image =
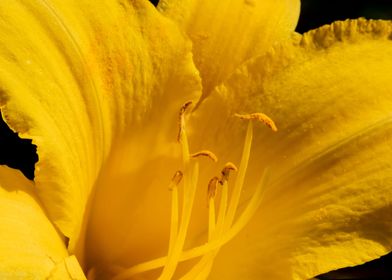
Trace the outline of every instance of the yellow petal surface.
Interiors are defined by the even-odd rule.
[[[50,218],[66,236],[71,238],[71,248],[79,234],[87,203],[96,180],[105,159],[118,141],[149,122],[177,118],[177,109],[186,101],[197,97],[199,89],[199,78],[191,60],[190,46],[176,26],[157,12],[148,1],[124,1],[104,0],[96,3],[92,1],[28,0],[7,1],[0,2],[0,105],[6,122],[24,138],[31,138],[38,148],[39,161],[36,167],[35,177],[37,192]],[[163,108],[153,112],[150,108]]]
[[[192,40],[193,44],[194,61],[201,74],[203,85],[203,94],[208,95],[214,87],[223,81],[244,61],[254,56],[264,54],[276,41],[287,39],[295,27],[299,16],[300,0],[284,0],[280,1],[268,0],[232,0],[228,1],[210,0],[161,0],[157,8],[165,15],[172,19],[182,27]]]
[[[58,263],[54,269],[51,272],[47,279],[50,280],[59,280],[63,279],[76,280],[85,280],[86,278],[82,269],[80,266],[78,261],[74,255],[73,255],[63,259],[63,261]]]
[[[33,183],[25,178],[20,172],[4,166],[0,166],[0,279],[46,279],[57,266],[64,261],[68,256],[64,241],[48,219],[34,193],[34,187]],[[67,277],[67,273],[63,273],[56,279],[73,279]]]
[[[211,279],[308,279],[325,272],[343,267],[356,265],[376,258],[392,250],[392,164],[392,117],[391,113],[392,103],[392,23],[385,21],[367,21],[361,19],[335,23],[296,37],[292,43],[276,48],[268,55],[254,59],[241,68],[200,105],[194,116],[192,125],[194,150],[201,146],[216,152],[218,158],[238,163],[246,125],[243,120],[233,117],[235,113],[246,113],[263,112],[275,121],[278,130],[275,134],[261,125],[254,124],[255,134],[241,202],[244,206],[252,195],[257,181],[265,167],[269,167],[269,178],[264,198],[258,211],[237,237],[222,248],[212,268]]]

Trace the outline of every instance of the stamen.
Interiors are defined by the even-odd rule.
[[[268,169],[265,169],[261,179],[257,185],[256,190],[250,201],[238,219],[230,230],[223,234],[218,238],[201,246],[196,247],[190,250],[184,252],[183,257],[187,259],[194,258],[199,256],[204,255],[211,251],[219,249],[237,235],[249,222],[255,213],[259,208],[266,190],[265,185],[266,187],[268,176]],[[210,248],[210,250],[207,249]]]
[[[181,140],[181,139],[185,124],[185,121],[184,116],[188,108],[192,105],[193,101],[188,101],[180,108],[179,117],[179,127],[178,131],[177,140],[179,143]]]
[[[219,204],[219,212],[217,222],[217,227],[222,229],[221,231],[223,231],[223,228],[222,228],[224,224],[227,210],[228,192],[228,186],[227,181],[224,181],[221,189],[221,198]]]
[[[190,156],[194,158],[201,157],[199,156],[204,156],[209,158],[215,162],[219,161],[218,160],[217,156],[212,152],[207,150],[202,150],[202,151],[191,154]]]
[[[179,261],[184,261],[196,258],[204,255],[223,246],[225,244],[234,238],[249,222],[261,204],[267,181],[268,170],[266,168],[261,179],[257,185],[256,190],[250,201],[240,216],[231,228],[221,236],[221,238],[193,248],[185,251],[180,255]],[[113,278],[112,280],[125,280],[137,274],[163,267],[167,261],[168,257],[162,257],[142,263],[141,263],[125,270]]]
[[[232,163],[230,162],[228,162],[222,170],[221,172],[222,178],[221,176],[220,184],[223,185],[223,183],[229,179],[230,171],[236,171],[238,170],[236,166]]]
[[[183,161],[184,166],[187,167],[189,163],[190,157],[188,140],[187,138],[185,126],[185,121],[184,116],[187,110],[191,105],[193,102],[191,101],[187,101],[181,108],[179,114],[179,130],[177,138],[178,142],[180,142],[182,147],[182,151]]]
[[[262,113],[252,113],[250,114],[235,114],[235,116],[241,119],[248,120],[256,120],[261,122],[266,125],[275,132],[277,131],[277,128],[274,122],[271,118],[266,115]]]
[[[220,240],[223,233],[224,228],[227,204],[228,190],[228,186],[227,185],[230,171],[233,170],[237,171],[237,167],[232,163],[230,162],[225,165],[221,173],[222,175],[221,181],[216,177],[210,180],[209,187],[209,220],[208,243],[215,241]],[[215,258],[219,251],[219,247],[205,254],[199,261],[181,280],[205,279],[209,274],[213,264]],[[222,187],[222,191],[218,215],[218,219],[215,226],[215,207],[214,200],[218,181]]]
[[[193,101],[189,100],[191,101],[188,101],[181,106],[180,111],[180,116],[183,116],[187,110],[193,103]]]
[[[199,279],[206,279],[210,273],[211,271],[214,259],[217,253],[211,253],[212,255],[207,259],[206,259],[204,267],[199,274]],[[194,277],[193,279],[195,279]]]
[[[216,224],[215,204],[215,201],[213,197],[212,196],[209,200],[209,209],[208,207],[209,213],[209,217],[208,222],[209,220],[208,233],[208,240],[211,240],[215,232]]]
[[[198,263],[192,267],[192,269],[181,278],[179,279],[184,280],[204,279],[206,279],[206,277],[209,273],[206,275],[205,276],[206,268],[208,269],[208,265],[213,263],[211,260],[211,254],[213,254],[214,253],[209,253],[205,255],[204,255]]]
[[[170,254],[168,254],[167,262],[159,278],[161,280],[171,279],[174,274],[177,267],[189,225],[194,199],[195,196],[199,170],[198,169],[198,163],[196,162],[192,169],[190,161],[189,145],[186,133],[184,115],[187,109],[192,103],[191,101],[186,103],[181,107],[179,117],[180,115],[180,124],[179,139],[181,143],[182,149],[184,169],[186,174],[184,182],[183,200],[181,220],[177,235],[170,250]]]
[[[181,171],[177,171],[174,175],[171,182],[169,186],[169,190],[171,190],[171,213],[170,236],[168,253],[170,256],[170,254],[173,249],[175,242],[177,238],[178,231],[179,209],[178,204],[179,206],[178,197],[178,186],[183,177],[183,173]]]
[[[227,215],[224,229],[225,231],[229,229],[234,219],[235,214],[237,209],[242,189],[244,182],[246,172],[249,160],[251,147],[253,136],[253,129],[252,122],[249,122],[245,139],[245,142],[242,154],[240,165],[232,193],[227,212]]]
[[[190,157],[188,140],[186,134],[185,126],[182,131],[181,138],[180,142],[182,147],[182,152],[183,162],[184,168],[188,168],[189,166]]]
[[[208,185],[208,203],[209,215],[208,222],[209,220],[208,233],[208,240],[211,240],[212,236],[214,235],[216,222],[215,205],[215,199],[217,186],[219,181],[218,177],[213,177],[210,181]]]
[[[167,256],[136,265],[123,271],[112,279],[117,280],[123,280],[137,274],[163,267],[159,280],[168,280],[172,279],[180,262],[199,257],[202,258],[180,279],[185,280],[206,279],[210,273],[215,258],[221,247],[237,235],[248,223],[259,207],[264,193],[265,178],[266,170],[256,188],[255,192],[243,211],[238,216],[237,209],[239,204],[247,170],[253,136],[253,130],[252,121],[249,121],[239,168],[229,161],[221,171],[221,177],[213,177],[208,183],[208,240],[205,244],[186,251],[183,251],[193,207],[199,173],[198,162],[191,162],[190,158],[205,156],[216,162],[217,158],[214,153],[204,150],[193,154],[189,154],[189,148],[185,125],[185,113],[192,103],[190,100],[181,107],[179,115],[179,130],[177,140],[181,143],[184,173],[177,171],[172,178],[169,188],[172,192],[171,201],[172,199],[170,234],[169,247]],[[254,113],[245,115],[235,114],[235,116],[245,120],[257,120],[269,126],[273,131],[277,131],[275,124],[269,117],[261,113]],[[239,171],[229,200],[228,182],[231,171]],[[179,213],[178,186],[184,176],[181,216]],[[219,203],[219,208],[217,214],[215,202],[218,186],[222,186]]]
[[[209,181],[208,188],[208,199],[214,198],[216,194],[217,185],[219,181],[218,177],[214,177]]]
[[[182,106],[179,113],[179,130],[177,139],[181,144],[184,169],[187,176],[185,175],[183,196],[182,213],[179,229],[175,226],[171,227],[171,231],[169,244],[169,249],[167,261],[159,278],[161,280],[171,279],[174,274],[178,264],[185,240],[190,221],[196,189],[199,171],[197,161],[192,168],[190,161],[189,145],[186,133],[184,115],[192,103],[192,101],[188,101]],[[178,210],[175,205],[172,205],[172,219],[178,219]],[[173,203],[178,205],[178,197],[173,197]],[[176,195],[179,195],[175,192]]]
[[[178,186],[181,181],[183,177],[183,173],[179,170],[173,175],[172,180],[169,186],[169,190],[172,190],[174,186]]]
[[[170,255],[168,255],[167,262],[162,272],[160,277],[158,279],[162,280],[166,280],[172,279],[173,276],[179,261],[180,261],[181,254],[185,240],[190,221],[191,214],[193,206],[199,172],[199,167],[197,161],[194,166],[189,175],[190,176],[185,176],[184,185],[184,195],[180,227],[178,233],[173,249]]]
[[[267,189],[266,187],[268,182],[269,169],[267,168],[266,168],[263,173],[261,178],[256,186],[255,192],[247,206],[230,230],[234,235],[233,237],[247,225],[255,213],[259,208]]]

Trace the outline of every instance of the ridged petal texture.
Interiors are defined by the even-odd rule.
[[[212,269],[211,279],[307,279],[337,268],[356,265],[376,258],[392,250],[392,145],[392,23],[382,21],[368,21],[361,19],[335,23],[296,37],[291,42],[276,48],[267,55],[255,58],[239,69],[204,101],[194,114],[192,124],[191,149],[206,148],[216,152],[217,156],[224,161],[230,159],[237,164],[245,130],[244,121],[233,117],[234,113],[247,113],[262,112],[274,119],[279,131],[273,134],[262,126],[256,127],[252,151],[242,199],[244,204],[251,195],[255,185],[265,167],[269,167],[269,179],[261,207],[249,224],[233,241],[224,246],[217,258]]]
[[[300,0],[228,0],[224,1],[214,0],[161,0],[157,8],[165,15],[174,20],[189,36],[193,43],[194,60],[202,78],[204,96],[208,95],[213,89],[223,81],[242,63],[253,56],[260,55],[269,50],[274,43],[288,38],[295,27],[299,16]]]
[[[0,106],[5,120],[12,129],[18,132],[21,137],[31,138],[38,149],[39,161],[36,166],[35,189],[50,219],[69,240],[72,250],[80,233],[83,219],[92,189],[107,155],[116,147],[114,142],[133,135],[138,129],[145,128],[159,120],[170,125],[156,129],[157,135],[172,124],[176,127],[178,109],[185,101],[197,99],[200,90],[198,74],[191,60],[190,45],[175,25],[158,13],[148,1],[125,1],[105,0],[101,1],[75,0],[66,1],[54,0],[5,0],[0,2]]]
[[[15,279],[22,270],[25,278],[84,279],[78,261],[86,268],[82,252],[87,247],[90,272],[128,266],[165,254],[167,247],[169,201],[166,183],[178,168],[179,148],[175,148],[179,109],[187,100],[198,102],[201,90],[198,72],[192,63],[191,46],[177,26],[158,12],[146,1],[101,0],[96,3],[86,0],[3,0],[0,4],[0,105],[4,119],[21,137],[31,138],[38,148],[39,161],[36,167],[36,183],[25,180],[18,171],[0,166],[0,240],[0,272]],[[194,58],[203,79],[205,98],[187,120],[191,151],[209,149],[217,155],[220,163],[230,161],[238,164],[246,126],[243,120],[232,117],[236,113],[264,112],[275,121],[279,130],[274,134],[256,124],[252,151],[241,199],[241,211],[255,191],[255,186],[265,167],[269,167],[269,177],[260,209],[240,233],[221,249],[212,267],[211,279],[306,279],[337,268],[359,264],[392,251],[392,219],[392,150],[390,142],[392,134],[392,26],[390,22],[357,20],[336,23],[294,38],[290,42],[275,46],[271,52],[264,54],[275,42],[287,39],[297,20],[298,1],[229,1],[216,12],[217,1],[162,1],[160,11],[175,20],[193,42]],[[195,213],[190,228],[191,246],[205,226],[205,189],[196,193]],[[70,238],[70,252],[77,251],[79,260],[67,252],[64,235]],[[74,243],[86,233],[89,244]],[[205,165],[200,177],[204,181],[212,170],[205,171]]]

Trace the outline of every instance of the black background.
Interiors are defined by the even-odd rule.
[[[302,33],[325,24],[329,24],[336,20],[343,20],[349,18],[356,18],[361,17],[377,19],[392,19],[392,0],[303,0],[301,6],[301,14],[296,31]],[[19,169],[24,173],[26,177],[33,179],[34,175],[34,164],[38,159],[36,152],[36,147],[32,145],[30,140],[22,140],[18,138],[17,134],[12,132],[2,120],[0,120],[0,164],[5,164],[11,167]],[[373,261],[364,265],[351,268],[344,269],[319,276],[320,279],[370,279],[374,280],[381,279],[392,279],[392,261],[392,253],[378,260]],[[158,1],[150,1],[155,4]]]
[[[350,18],[353,19],[363,17],[370,19],[392,19],[392,0],[317,0],[306,0],[301,2],[301,13],[297,27],[297,31],[301,33],[318,27],[325,24],[329,24],[337,20],[342,20]]]

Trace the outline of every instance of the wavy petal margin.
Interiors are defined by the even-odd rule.
[[[257,179],[264,167],[269,166],[271,177],[262,205],[250,223],[235,239],[222,249],[213,267],[211,279],[307,279],[338,268],[357,265],[392,251],[392,144],[392,23],[388,21],[376,21],[359,19],[335,23],[295,37],[292,43],[277,47],[266,56],[255,58],[239,69],[203,103],[195,113],[193,123],[194,139],[199,139],[200,135],[209,135],[197,144],[211,149],[223,160],[229,156],[238,158],[235,147],[240,146],[246,125],[232,117],[234,113],[264,112],[274,120],[279,131],[274,134],[261,128],[256,131],[243,201],[250,197]]]
[[[36,166],[35,181],[37,194],[52,221],[64,235],[71,238],[71,252],[80,233],[87,205],[102,165],[116,142],[147,123],[161,120],[176,119],[179,107],[186,101],[198,98],[200,90],[199,77],[191,58],[190,45],[175,25],[158,13],[148,1],[121,1],[107,0],[96,2],[85,0],[62,1],[58,0],[7,0],[0,3],[0,106],[6,123],[23,138],[31,138],[38,149],[39,161]]]

